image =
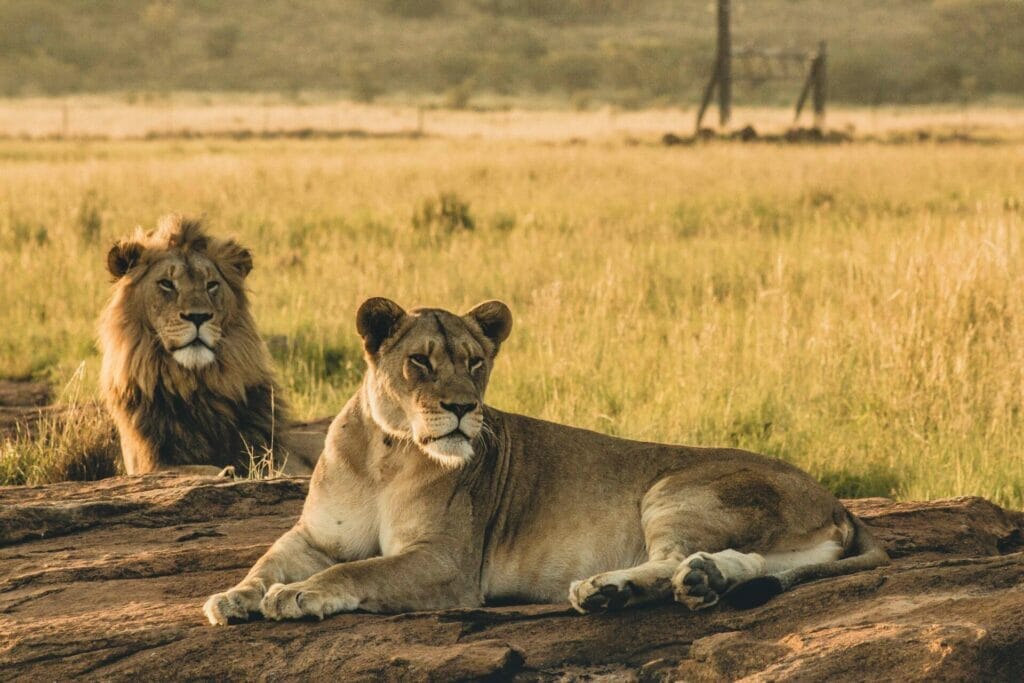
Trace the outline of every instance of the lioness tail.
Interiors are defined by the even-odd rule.
[[[838,560],[802,566],[777,573],[759,577],[737,585],[723,596],[727,602],[737,608],[746,609],[762,605],[772,598],[798,584],[814,580],[845,575],[882,566],[889,563],[889,557],[882,545],[877,541],[861,520],[848,512],[847,517],[855,531],[852,547],[857,553]]]

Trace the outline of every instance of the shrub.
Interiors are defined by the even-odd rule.
[[[470,213],[470,205],[453,192],[442,192],[436,198],[432,197],[422,201],[419,207],[414,213],[412,219],[412,226],[418,230],[440,231],[450,233],[461,230],[473,230],[475,226],[475,221]]]
[[[205,42],[205,48],[207,56],[212,59],[228,59],[234,54],[240,35],[240,30],[238,26],[234,24],[226,24],[210,31],[207,36]]]
[[[368,103],[372,103],[384,90],[373,77],[369,68],[362,65],[351,67],[345,79],[353,99],[359,102]]]
[[[83,241],[88,244],[95,244],[99,239],[103,223],[101,203],[95,191],[90,191],[84,196],[80,205],[77,220],[77,226],[79,234]]]
[[[425,19],[444,14],[447,9],[446,0],[385,0],[380,5],[385,12],[405,18]]]
[[[444,94],[444,103],[447,108],[460,110],[468,108],[469,101],[473,94],[473,88],[474,84],[472,79],[466,79],[461,83],[446,90]]]

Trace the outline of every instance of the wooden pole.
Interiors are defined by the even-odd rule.
[[[807,98],[814,84],[817,61],[817,57],[814,57],[808,69],[807,75],[796,104],[793,124],[796,125],[798,121]]]
[[[728,124],[731,117],[731,94],[732,90],[731,67],[730,4],[730,0],[718,0],[718,10],[717,15],[718,23],[717,64],[716,72],[718,84],[720,125],[724,127]]]
[[[824,129],[827,91],[826,60],[826,42],[822,40],[819,44],[818,53],[815,60],[815,74],[813,91],[814,125],[819,130]]]
[[[702,120],[712,98],[718,79],[717,65],[706,87],[698,113],[696,123],[696,131],[699,135],[700,132]]]

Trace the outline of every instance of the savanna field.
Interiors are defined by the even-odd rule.
[[[105,252],[114,239],[171,211],[205,215],[213,232],[235,234],[254,250],[256,267],[250,278],[256,318],[268,338],[296,417],[313,418],[337,412],[360,381],[363,363],[353,315],[363,298],[383,294],[407,306],[428,305],[464,310],[485,298],[502,298],[515,313],[514,329],[499,358],[488,395],[491,405],[632,438],[745,448],[781,457],[803,466],[842,496],[890,496],[911,500],[977,493],[1014,509],[1024,507],[1024,295],[1024,146],[1017,143],[800,146],[716,143],[677,148],[609,139],[576,144],[492,139],[424,139],[73,141],[0,141],[0,377],[49,379],[67,402],[94,398],[100,361],[94,340],[96,319],[109,289]],[[3,445],[0,471],[6,483],[22,483],[33,446],[23,439]]]

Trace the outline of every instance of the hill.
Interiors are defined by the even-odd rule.
[[[484,97],[544,100],[580,106],[599,101],[624,106],[691,102],[696,99],[710,69],[714,40],[712,3],[610,0],[350,0],[334,3],[300,0],[100,0],[67,2],[63,0],[0,0],[0,94],[11,96],[114,91],[138,95],[175,90],[212,91],[329,91],[360,99],[433,100],[460,107]],[[979,100],[1024,93],[1024,3],[1009,0],[734,0],[734,44],[811,50],[820,39],[829,41],[831,94],[834,101],[864,104]],[[790,102],[800,83],[739,84],[736,95],[740,103]]]

